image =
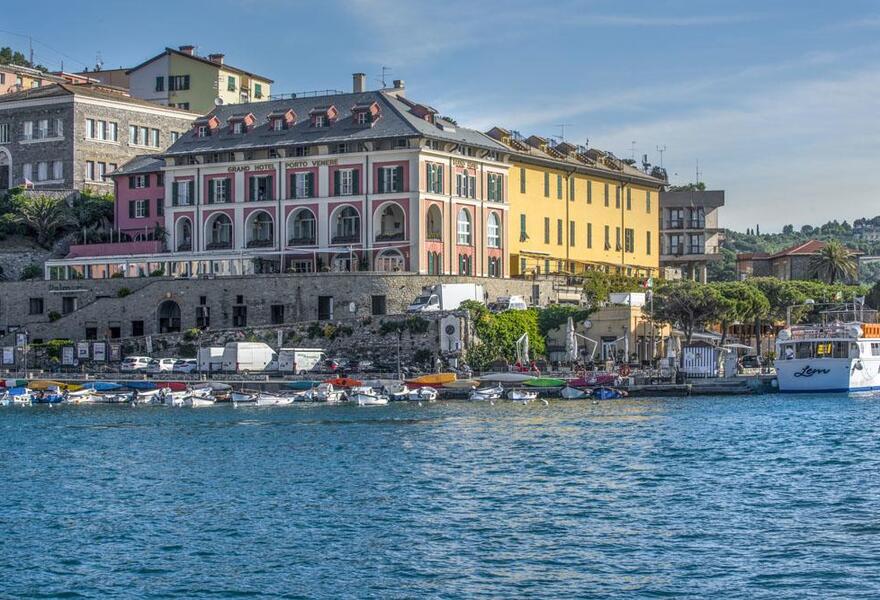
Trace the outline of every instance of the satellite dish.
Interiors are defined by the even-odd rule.
[[[214,105],[216,106],[220,106],[224,104],[224,100],[220,97],[218,97],[214,99]]]

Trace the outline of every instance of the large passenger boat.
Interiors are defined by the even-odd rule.
[[[865,322],[863,313],[872,311],[848,311],[849,316],[861,317],[857,320],[834,320],[820,324],[790,326],[779,332],[776,342],[776,366],[778,387],[781,392],[855,392],[880,390],[880,324]]]

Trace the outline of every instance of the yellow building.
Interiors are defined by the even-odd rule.
[[[580,273],[592,268],[638,276],[657,274],[659,268],[660,249],[659,228],[659,191],[666,182],[643,172],[600,150],[582,148],[566,143],[551,145],[546,139],[535,136],[526,139],[496,126],[487,134],[510,149],[509,204],[509,226],[507,232],[511,263],[509,272],[512,276],[554,273]]]
[[[234,104],[269,100],[273,81],[267,78],[227,64],[223,54],[216,53],[203,57],[196,54],[194,45],[185,45],[178,49],[166,48],[163,52],[128,70],[130,94],[135,97],[203,114],[210,112],[218,104]]]

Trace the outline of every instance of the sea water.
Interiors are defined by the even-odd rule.
[[[600,402],[399,404],[382,407],[318,406],[182,409],[119,406],[0,408],[0,597],[79,597],[504,598],[521,597],[880,598],[880,397],[835,395],[634,399]]]

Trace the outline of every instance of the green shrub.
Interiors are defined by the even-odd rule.
[[[197,345],[190,343],[185,343],[180,345],[178,353],[181,358],[197,358]]]
[[[160,277],[164,276],[164,268],[160,268],[150,272],[149,276],[152,277]]]
[[[20,281],[29,280],[42,278],[44,272],[42,267],[36,264],[31,264],[22,269],[20,276]]]
[[[201,334],[201,330],[196,327],[188,329],[184,332],[183,336],[183,340],[190,342],[197,340]]]
[[[119,298],[123,298],[131,294],[131,290],[130,289],[126,287],[122,287],[117,290],[117,297]]]
[[[62,315],[58,312],[56,311],[50,311],[48,314],[48,318],[50,322],[54,322],[60,319]]]
[[[306,334],[308,338],[315,338],[323,336],[323,329],[320,323],[314,322],[307,327]]]
[[[111,279],[119,279],[124,278],[124,273],[120,271],[117,271],[110,276]]]

